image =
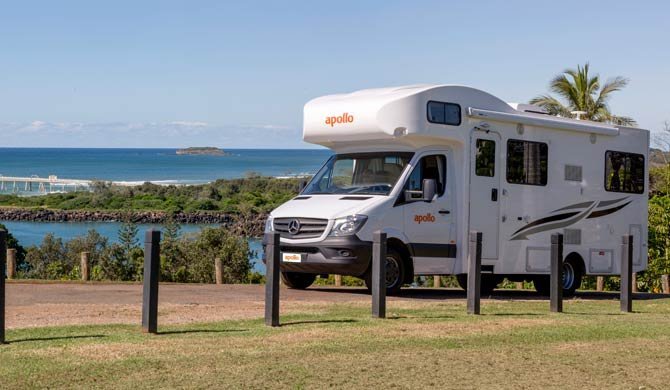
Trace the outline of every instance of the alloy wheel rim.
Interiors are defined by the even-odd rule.
[[[393,257],[388,256],[386,259],[386,284],[387,288],[394,287],[398,282],[400,274],[400,269],[397,260]]]
[[[575,281],[575,274],[574,267],[569,263],[564,263],[563,266],[563,282],[562,280],[563,289],[570,289],[573,285]]]

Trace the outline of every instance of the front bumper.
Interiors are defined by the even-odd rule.
[[[372,242],[360,240],[356,235],[340,237],[328,237],[320,242],[303,244],[285,243],[280,243],[280,252],[301,254],[301,261],[297,263],[286,263],[280,260],[280,267],[281,271],[321,274],[335,274],[355,276],[362,276],[367,270],[371,260]],[[265,254],[262,260],[265,264]],[[263,244],[265,250],[265,238]]]

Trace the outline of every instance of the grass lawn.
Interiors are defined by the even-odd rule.
[[[138,326],[113,325],[58,327],[10,330],[7,334],[9,344],[0,346],[0,388],[65,387],[163,388],[167,387],[296,388],[346,387],[521,388],[553,387],[558,388],[668,388],[670,384],[670,299],[634,301],[635,314],[620,314],[617,300],[565,300],[563,314],[550,314],[547,301],[482,301],[482,316],[466,316],[463,300],[435,303],[418,302],[416,307],[389,302],[389,320],[370,319],[369,307],[355,304],[326,306],[305,314],[282,317],[283,327],[266,328],[261,320],[254,320],[161,327],[159,336],[142,334]]]

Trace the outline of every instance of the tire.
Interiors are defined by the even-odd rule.
[[[315,274],[302,273],[294,272],[281,272],[281,279],[284,284],[288,287],[294,289],[305,289],[312,285],[316,278]]]
[[[563,297],[569,297],[574,296],[576,290],[581,286],[582,278],[582,269],[576,262],[572,260],[568,260],[563,263]]]
[[[491,274],[481,274],[480,295],[485,296],[491,295],[494,290],[501,281],[495,275]],[[456,278],[459,285],[463,290],[467,291],[467,274],[457,274]]]
[[[397,295],[400,291],[402,285],[405,278],[405,263],[401,254],[393,249],[388,249],[386,259],[386,284],[387,288],[386,293],[388,295]],[[368,291],[372,291],[371,271],[369,268],[364,277],[364,281]]]
[[[580,287],[583,275],[581,267],[574,260],[568,260],[563,263],[563,297],[569,297],[574,296],[576,290]],[[546,275],[537,275],[533,280],[536,291],[541,295],[546,296],[550,296],[550,276]]]

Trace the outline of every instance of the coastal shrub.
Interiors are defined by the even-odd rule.
[[[6,227],[6,226],[0,223],[0,230],[5,230],[7,233],[7,247],[12,248],[16,250],[16,264],[18,273],[24,272],[27,270],[27,266],[25,262],[26,250],[18,241]]]
[[[248,275],[251,270],[250,258],[253,254],[246,239],[240,236],[233,234],[228,230],[220,227],[209,227],[202,229],[199,233],[186,235],[176,240],[165,240],[162,245],[162,257],[161,277],[164,281],[214,283],[215,258],[221,258],[223,267],[223,283],[244,283],[248,281]]]
[[[170,185],[166,186],[147,183],[134,187],[110,185],[96,181],[91,192],[74,192],[25,197],[14,195],[0,195],[0,206],[7,206],[28,208],[35,207],[63,210],[117,210],[140,211],[154,210],[159,211],[197,211],[201,210],[234,213],[266,213],[297,194],[300,180],[296,178],[284,179],[254,176],[249,178],[217,180],[208,184],[184,186]]]
[[[28,278],[45,279],[66,279],[72,270],[74,263],[70,262],[66,252],[66,248],[62,240],[49,233],[44,238],[41,244],[37,246],[32,246],[27,249],[26,258],[26,262],[28,267],[27,274]]]

